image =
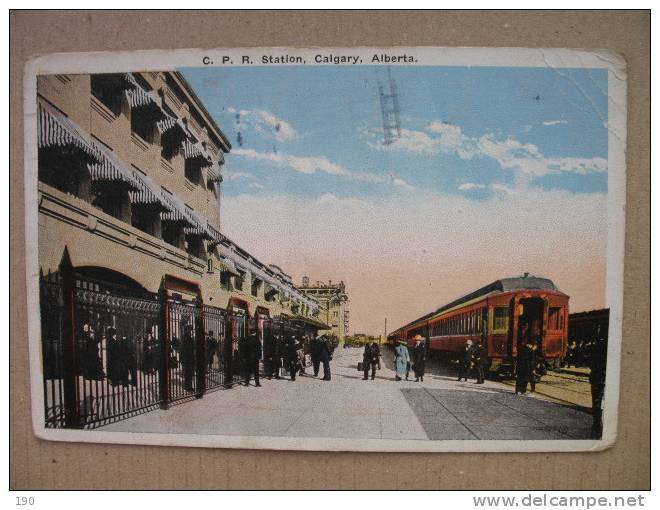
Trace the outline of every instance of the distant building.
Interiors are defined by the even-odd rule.
[[[341,342],[349,333],[349,321],[348,298],[344,282],[334,283],[332,281],[311,283],[309,277],[304,276],[302,280],[302,285],[298,288],[302,293],[319,303],[320,311],[317,318],[330,326],[331,329],[330,334],[336,335]]]

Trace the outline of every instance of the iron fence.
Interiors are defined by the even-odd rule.
[[[160,305],[157,299],[152,299],[123,296],[84,288],[76,288],[74,292],[74,314],[76,327],[75,364],[74,370],[75,374],[80,420],[83,426],[98,425],[137,414],[158,406],[160,400],[158,367],[160,338]]]
[[[47,428],[63,427],[65,423],[63,374],[64,376],[63,349],[63,312],[64,302],[61,278],[56,274],[49,274],[41,278],[40,292],[41,314],[41,337],[43,376],[44,388],[45,424]]]
[[[283,338],[300,332],[290,321],[261,314],[252,319],[240,308],[224,309],[201,304],[199,299],[186,300],[169,296],[164,292],[158,295],[108,284],[69,273],[62,272],[47,275],[40,280],[43,380],[45,423],[49,428],[93,428],[158,408],[202,397],[205,392],[230,387],[244,375],[239,345],[249,329],[257,334],[262,344],[263,361],[272,360],[276,336]]]

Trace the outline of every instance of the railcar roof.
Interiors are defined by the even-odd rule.
[[[503,292],[508,292],[522,290],[543,290],[560,292],[553,282],[547,278],[526,274],[522,276],[503,278],[454,300],[430,313],[418,318],[403,326],[400,329],[410,326],[420,321],[426,320],[435,315],[460,305],[494,293]]]

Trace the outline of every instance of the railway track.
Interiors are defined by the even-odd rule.
[[[574,406],[586,412],[591,412],[591,389],[588,374],[580,375],[559,371],[549,371],[536,385],[536,393],[562,403]],[[510,379],[501,381],[508,386],[515,387],[515,380]]]

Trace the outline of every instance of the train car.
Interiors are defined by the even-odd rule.
[[[500,279],[473,292],[467,294],[431,312],[392,332],[387,339],[394,343],[404,339],[412,347],[414,335],[420,334],[427,339],[428,352],[454,359],[464,347],[468,339],[474,341],[485,336],[490,370],[504,373],[513,371],[518,350],[523,340],[522,335],[526,325],[528,333],[540,335],[541,343],[539,350],[550,367],[558,367],[566,354],[569,305],[569,296],[560,291],[550,279],[534,276],[526,272],[523,276]]]
[[[569,314],[568,322],[568,350],[565,362],[569,367],[573,366],[578,367],[589,367],[591,360],[591,353],[597,342],[603,341],[607,342],[609,326],[609,309],[600,309]]]

